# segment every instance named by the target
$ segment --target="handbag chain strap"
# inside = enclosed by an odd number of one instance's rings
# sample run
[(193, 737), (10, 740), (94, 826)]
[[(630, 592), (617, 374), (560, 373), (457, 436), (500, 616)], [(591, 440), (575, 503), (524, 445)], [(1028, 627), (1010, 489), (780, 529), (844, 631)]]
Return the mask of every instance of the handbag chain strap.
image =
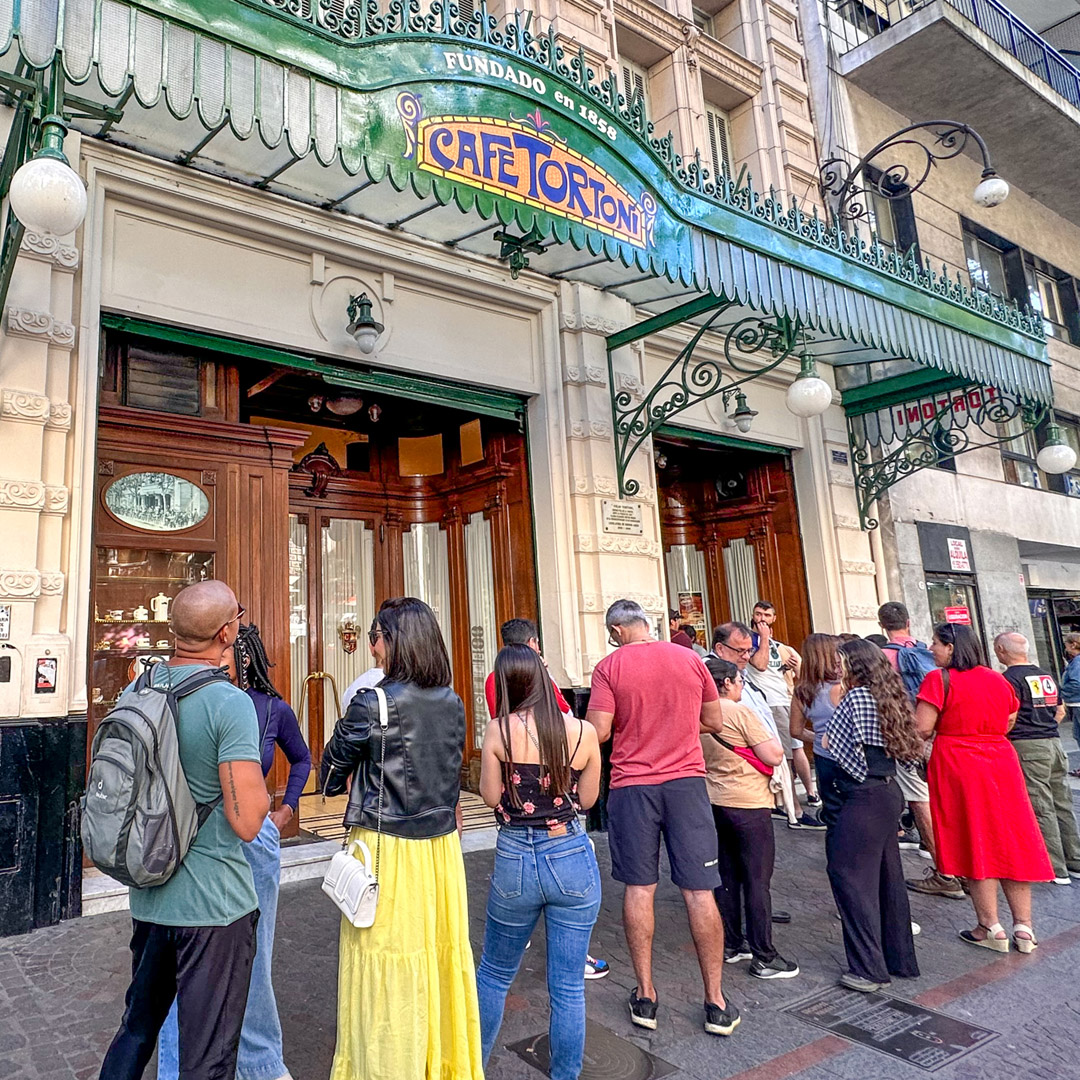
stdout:
[(387, 695), (381, 687), (373, 687), (379, 701), (379, 720), (381, 731), (380, 771), (380, 780), (377, 807), (377, 833), (375, 871), (375, 880), (379, 879), (381, 856), (381, 832), (384, 785), (384, 770), (387, 727), (388, 729), (388, 712)]

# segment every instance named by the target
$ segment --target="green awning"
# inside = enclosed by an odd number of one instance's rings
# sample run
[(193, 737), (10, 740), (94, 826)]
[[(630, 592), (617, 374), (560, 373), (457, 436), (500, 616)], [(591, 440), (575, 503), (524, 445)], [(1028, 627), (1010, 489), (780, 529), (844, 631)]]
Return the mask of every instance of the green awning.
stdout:
[(680, 159), (667, 139), (652, 138), (639, 98), (627, 105), (614, 76), (598, 83), (583, 54), (565, 56), (553, 33), (530, 33), (530, 14), (518, 13), (506, 24), (461, 19), (450, 0), (433, 0), (422, 11), (400, 1), (381, 13), (375, 1), (342, 7), (309, 0), (25, 0), (0, 4), (0, 68), (19, 76), (58, 63), (83, 98), (124, 107), (120, 120), (80, 124), (83, 130), (132, 148), (481, 255), (499, 256), (496, 226), (531, 234), (548, 248), (531, 259), (536, 271), (597, 286), (627, 299), (644, 313), (661, 313), (700, 293), (734, 300), (727, 318), (791, 316), (805, 329), (809, 352), (831, 364), (862, 364), (900, 358), (1046, 405), (1053, 395), (1041, 322), (1034, 315), (826, 226), (825, 222), (724, 176), (713, 182), (695, 160)]

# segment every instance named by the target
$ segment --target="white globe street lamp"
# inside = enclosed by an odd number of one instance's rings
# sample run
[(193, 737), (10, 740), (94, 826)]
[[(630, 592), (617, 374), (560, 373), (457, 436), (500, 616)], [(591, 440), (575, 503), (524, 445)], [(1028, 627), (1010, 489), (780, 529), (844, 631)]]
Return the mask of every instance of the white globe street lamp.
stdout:
[(70, 166), (62, 150), (67, 127), (62, 118), (56, 115), (48, 115), (42, 122), (42, 147), (34, 157), (20, 166), (12, 178), (9, 191), (11, 209), (19, 221), (31, 232), (59, 236), (67, 235), (79, 227), (85, 218), (87, 203), (86, 189), (82, 180)]
[(1061, 427), (1056, 424), (1052, 423), (1047, 426), (1045, 443), (1037, 455), (1036, 462), (1040, 470), (1048, 474), (1060, 474), (1065, 473), (1073, 469), (1077, 461), (1077, 454), (1069, 444), (1065, 441)]
[(981, 182), (975, 188), (973, 194), (973, 201), (979, 206), (985, 208), (992, 208), (998, 206), (1006, 200), (1010, 192), (1009, 184), (992, 170), (984, 170)]
[(372, 302), (364, 291), (358, 296), (351, 297), (348, 306), (348, 316), (350, 320), (347, 331), (356, 341), (360, 351), (366, 355), (372, 352), (379, 337), (386, 328), (372, 317)]
[(804, 353), (801, 358), (800, 372), (788, 388), (786, 395), (786, 404), (789, 411), (797, 416), (807, 418), (820, 415), (828, 409), (832, 402), (832, 390), (826, 381), (819, 377), (813, 357), (808, 353)]

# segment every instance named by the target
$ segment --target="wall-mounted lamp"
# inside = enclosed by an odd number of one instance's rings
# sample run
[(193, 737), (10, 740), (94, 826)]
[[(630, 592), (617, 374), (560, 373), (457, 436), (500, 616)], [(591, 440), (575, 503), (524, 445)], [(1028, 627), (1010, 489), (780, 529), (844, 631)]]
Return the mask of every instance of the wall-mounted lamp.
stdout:
[(828, 384), (818, 376), (815, 362), (811, 354), (805, 352), (800, 358), (800, 371), (796, 378), (789, 386), (786, 395), (786, 404), (789, 411), (795, 415), (806, 418), (820, 415), (828, 409), (832, 401), (832, 391)]
[(372, 315), (372, 304), (367, 294), (363, 292), (358, 296), (351, 296), (348, 306), (347, 314), (350, 321), (346, 331), (354, 338), (363, 354), (371, 354), (379, 337), (385, 329), (384, 325), (376, 321)]
[(736, 408), (731, 418), (740, 433), (748, 433), (751, 429), (754, 418), (758, 415), (757, 411), (749, 408), (745, 394), (740, 390), (735, 394)]
[(1077, 454), (1064, 438), (1062, 428), (1054, 422), (1047, 425), (1045, 443), (1038, 453), (1036, 460), (1039, 469), (1048, 474), (1063, 474), (1073, 469), (1077, 461)]
[(77, 229), (84, 219), (87, 207), (87, 194), (83, 181), (70, 166), (62, 149), (67, 126), (62, 117), (50, 113), (41, 122), (42, 146), (34, 157), (20, 166), (12, 178), (9, 189), (10, 207), (18, 219), (30, 232), (63, 236)]

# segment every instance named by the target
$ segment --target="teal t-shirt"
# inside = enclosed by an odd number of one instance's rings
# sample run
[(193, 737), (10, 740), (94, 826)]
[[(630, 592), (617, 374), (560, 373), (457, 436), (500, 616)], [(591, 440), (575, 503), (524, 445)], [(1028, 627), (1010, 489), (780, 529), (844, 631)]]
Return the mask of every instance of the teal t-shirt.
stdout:
[[(135, 920), (170, 926), (225, 926), (258, 907), (251, 869), (243, 853), (242, 843), (226, 820), (221, 804), (208, 817), (176, 873), (162, 886), (130, 890), (130, 912)], [(222, 795), (218, 764), (234, 761), (260, 761), (258, 720), (251, 698), (232, 684), (222, 681), (205, 687), (179, 701), (177, 724), (180, 760), (193, 795), (197, 803), (210, 803)], [(173, 685), (206, 668), (196, 664), (167, 667), (163, 664), (153, 668), (153, 684), (162, 685), (167, 677)]]

